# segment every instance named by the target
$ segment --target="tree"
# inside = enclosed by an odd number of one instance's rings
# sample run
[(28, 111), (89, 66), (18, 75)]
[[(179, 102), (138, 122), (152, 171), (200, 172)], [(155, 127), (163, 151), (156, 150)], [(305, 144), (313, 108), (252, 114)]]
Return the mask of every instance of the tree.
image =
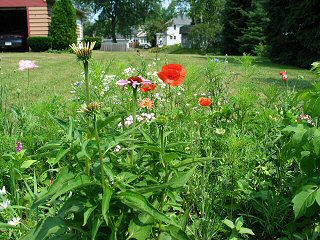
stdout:
[(169, 24), (169, 21), (175, 17), (176, 15), (175, 8), (176, 10), (176, 1), (172, 1), (167, 8), (163, 8), (161, 4), (160, 3), (156, 6), (155, 7), (155, 11), (154, 9), (153, 14), (150, 14), (143, 25), (143, 28), (147, 35), (148, 40), (154, 48), (156, 45), (156, 34), (159, 33), (166, 31), (167, 28)]
[(222, 29), (221, 14), (226, 0), (179, 0), (180, 8), (188, 10), (188, 13), (192, 20), (192, 23), (196, 25), (193, 27), (189, 34), (189, 37), (194, 47), (200, 49), (203, 53), (207, 52), (211, 48), (217, 47), (217, 43), (219, 42), (220, 36)]
[(227, 0), (222, 14), (223, 22), (223, 48), (225, 53), (237, 55), (238, 54), (243, 54), (240, 50), (240, 42), (236, 40), (243, 35), (242, 31), (246, 28), (248, 19), (246, 12), (250, 10), (251, 4), (251, 0)]
[(268, 41), (271, 47), (271, 58), (275, 61), (288, 64), (293, 64), (306, 67), (309, 67), (312, 62), (320, 59), (320, 29), (319, 27), (320, 17), (319, 13), (320, 9), (319, 1), (311, 0), (299, 1), (301, 0), (286, 0), (282, 1), (272, 0), (268, 0), (268, 14), (271, 21), (268, 28)]
[(247, 13), (246, 14), (248, 18), (245, 28), (241, 31), (242, 35), (237, 38), (237, 40), (240, 44), (239, 50), (243, 53), (243, 52), (250, 53), (254, 53), (256, 46), (261, 45), (266, 45), (266, 33), (265, 33), (267, 25), (270, 20), (267, 15), (267, 13), (264, 8), (264, 2), (260, 0), (256, 0), (252, 2), (252, 10)]
[(136, 27), (143, 23), (146, 18), (149, 14), (152, 14), (160, 0), (134, 0), (136, 1), (128, 0), (110, 0), (106, 1), (102, 0), (77, 0), (77, 2), (91, 6), (94, 11), (99, 14), (97, 24), (97, 26), (100, 26), (103, 31), (105, 36), (111, 36), (113, 42), (116, 42), (116, 32), (126, 36), (131, 34), (133, 27)]
[(68, 48), (70, 44), (77, 42), (77, 35), (76, 28), (77, 30), (76, 19), (76, 11), (72, 4), (71, 0), (57, 0), (53, 7), (52, 12), (52, 16), (50, 28), (50, 35), (52, 38), (52, 47), (55, 49), (62, 50)]

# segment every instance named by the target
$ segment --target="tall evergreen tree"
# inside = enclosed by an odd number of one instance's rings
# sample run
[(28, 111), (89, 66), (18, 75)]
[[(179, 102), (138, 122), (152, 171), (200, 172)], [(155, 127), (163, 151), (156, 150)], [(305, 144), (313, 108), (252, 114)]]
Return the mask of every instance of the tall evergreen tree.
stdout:
[(306, 67), (310, 65), (312, 62), (320, 59), (320, 10), (320, 5), (318, 0), (285, 0), (281, 1), (273, 0), (268, 0), (268, 14), (270, 19), (271, 19), (268, 30), (268, 40), (271, 47), (271, 56), (273, 60), (284, 63), (288, 63)]
[(252, 3), (252, 9), (246, 14), (248, 18), (247, 20), (246, 27), (241, 31), (242, 35), (236, 39), (240, 44), (239, 50), (242, 54), (244, 52), (249, 53), (254, 53), (255, 47), (260, 44), (265, 45), (266, 43), (266, 28), (269, 21), (266, 10), (265, 11), (264, 4), (265, 2), (261, 0), (254, 0)]
[(242, 31), (247, 27), (248, 15), (245, 13), (250, 10), (251, 4), (251, 0), (227, 0), (222, 14), (223, 22), (223, 44), (224, 52), (228, 54), (234, 54), (232, 55), (243, 54), (240, 50), (240, 42), (236, 40), (243, 35)]
[(50, 28), (50, 35), (53, 41), (51, 46), (55, 49), (62, 50), (68, 48), (70, 44), (77, 42), (77, 35), (76, 28), (77, 30), (76, 19), (76, 11), (71, 1), (72, 0), (57, 0), (54, 5), (52, 11), (52, 18)]

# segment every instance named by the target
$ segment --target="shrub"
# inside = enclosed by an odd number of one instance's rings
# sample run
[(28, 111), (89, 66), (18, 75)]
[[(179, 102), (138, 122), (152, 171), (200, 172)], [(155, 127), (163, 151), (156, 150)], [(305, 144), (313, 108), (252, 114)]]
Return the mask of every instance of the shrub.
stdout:
[(36, 36), (38, 37), (29, 37), (28, 40), (28, 44), (29, 46), (33, 52), (42, 52), (46, 51), (50, 49), (52, 45), (52, 38), (50, 37), (42, 37)]
[(102, 38), (100, 37), (94, 37), (86, 36), (85, 38), (84, 36), (84, 41), (87, 42), (96, 42), (94, 49), (95, 50), (100, 50), (102, 43)]
[(58, 0), (53, 7), (52, 12), (52, 20), (51, 24), (50, 35), (52, 38), (52, 45), (53, 49), (62, 50), (68, 48), (70, 44), (77, 42), (77, 35), (76, 31), (77, 27), (76, 22), (76, 11), (72, 4), (71, 0)]
[(265, 45), (261, 43), (259, 43), (259, 44), (255, 46), (253, 51), (256, 56), (261, 57), (268, 57), (269, 55), (270, 47), (267, 45)]

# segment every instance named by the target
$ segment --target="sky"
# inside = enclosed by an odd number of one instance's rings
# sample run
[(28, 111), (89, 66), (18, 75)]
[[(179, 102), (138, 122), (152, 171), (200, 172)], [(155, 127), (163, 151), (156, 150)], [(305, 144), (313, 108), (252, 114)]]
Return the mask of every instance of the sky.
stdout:
[(169, 3), (170, 5), (171, 0), (163, 0), (163, 5), (164, 7), (168, 7)]

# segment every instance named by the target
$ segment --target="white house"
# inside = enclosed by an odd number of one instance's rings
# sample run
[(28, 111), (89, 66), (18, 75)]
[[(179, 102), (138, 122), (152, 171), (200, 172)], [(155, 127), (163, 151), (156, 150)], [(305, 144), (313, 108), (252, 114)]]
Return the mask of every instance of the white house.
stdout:
[(181, 44), (182, 42), (180, 31), (180, 27), (187, 25), (191, 25), (191, 19), (185, 15), (184, 14), (180, 14), (175, 18), (170, 21), (166, 32), (162, 33), (157, 33), (157, 44), (161, 46), (168, 46), (177, 44)]
[(142, 31), (140, 31), (137, 35), (136, 37), (140, 45), (141, 44), (148, 44), (148, 41), (146, 32)]

